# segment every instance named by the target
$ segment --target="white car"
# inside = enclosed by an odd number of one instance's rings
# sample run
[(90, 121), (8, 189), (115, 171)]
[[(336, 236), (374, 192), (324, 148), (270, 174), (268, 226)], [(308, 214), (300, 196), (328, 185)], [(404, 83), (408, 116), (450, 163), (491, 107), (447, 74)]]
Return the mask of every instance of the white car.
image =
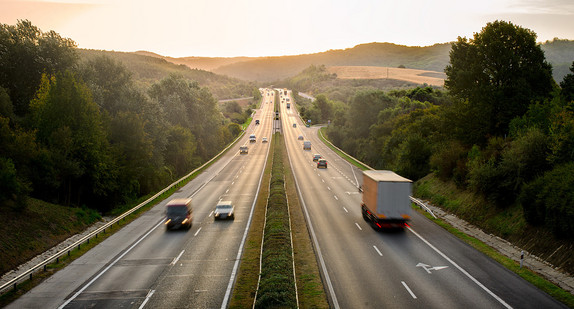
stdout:
[(263, 137), (262, 139), (262, 143), (267, 143), (268, 141), (267, 137)]
[(223, 219), (228, 219), (234, 220), (234, 207), (231, 201), (219, 201), (214, 211), (214, 220)]

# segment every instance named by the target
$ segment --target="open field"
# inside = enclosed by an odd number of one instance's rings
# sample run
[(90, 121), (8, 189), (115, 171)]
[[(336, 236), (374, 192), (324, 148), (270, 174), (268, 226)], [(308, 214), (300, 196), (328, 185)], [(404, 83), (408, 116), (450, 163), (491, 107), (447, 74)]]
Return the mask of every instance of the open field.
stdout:
[(402, 80), (419, 84), (425, 84), (442, 87), (444, 84), (445, 74), (441, 72), (413, 69), (400, 68), (369, 66), (332, 66), (327, 68), (329, 72), (337, 74), (337, 78), (344, 79), (391, 79)]

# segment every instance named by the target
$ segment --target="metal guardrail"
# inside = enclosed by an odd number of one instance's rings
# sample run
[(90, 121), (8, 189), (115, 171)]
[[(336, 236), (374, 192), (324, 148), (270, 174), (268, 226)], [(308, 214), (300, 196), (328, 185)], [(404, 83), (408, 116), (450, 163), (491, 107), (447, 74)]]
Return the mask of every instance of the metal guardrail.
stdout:
[(421, 201), (411, 196), (409, 196), (412, 202), (413, 202), (423, 209), (424, 210), (429, 213), (436, 219), (438, 219), (437, 218), (430, 208), (427, 206)]
[[(373, 168), (362, 162), (350, 155), (345, 152), (333, 144), (323, 136), (323, 135), (320, 129), (319, 132), (320, 136), (321, 135), (322, 139), (328, 143), (333, 147), (353, 160), (367, 168), (371, 170), (375, 170)], [(422, 209), (429, 213), (436, 219), (438, 219), (437, 218), (430, 208), (427, 206), (421, 201), (411, 196), (409, 196), (412, 202), (413, 202), (417, 205)]]
[(54, 262), (58, 263), (60, 257), (67, 255), (69, 256), (71, 251), (76, 247), (79, 249), (84, 242), (89, 243), (91, 238), (97, 238), (99, 233), (103, 233), (114, 224), (125, 218), (149, 203), (183, 181), (190, 177), (195, 173), (199, 171), (217, 159), (237, 142), (245, 133), (245, 131), (243, 131), (235, 140), (218, 154), (204, 164), (157, 193), (143, 202), (122, 214), (103, 226), (78, 240), (69, 246), (46, 259), (42, 262), (33, 267), (4, 284), (0, 288), (0, 293), (2, 293), (12, 285), (16, 290), (17, 284), (27, 278), (32, 279), (33, 274), (37, 272), (41, 269), (46, 270), (47, 265)]

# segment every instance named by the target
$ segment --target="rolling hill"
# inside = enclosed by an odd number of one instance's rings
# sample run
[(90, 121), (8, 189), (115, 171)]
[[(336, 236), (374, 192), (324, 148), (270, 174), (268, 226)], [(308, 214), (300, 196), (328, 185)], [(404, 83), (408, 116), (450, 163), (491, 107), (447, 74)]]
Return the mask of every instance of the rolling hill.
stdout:
[[(292, 77), (296, 75), (311, 65), (324, 65), (328, 67), (337, 66), (367, 66), (396, 68), (400, 66), (411, 69), (434, 71), (442, 73), (449, 60), (449, 53), (451, 49), (451, 43), (436, 44), (431, 46), (421, 47), (406, 46), (389, 43), (369, 43), (358, 45), (352, 48), (337, 50), (331, 50), (320, 53), (293, 56), (271, 57), (246, 57), (224, 58), (193, 57), (175, 58), (164, 57), (156, 55), (174, 63), (183, 64), (191, 68), (197, 68), (211, 71), (215, 73), (246, 80), (264, 82), (272, 82)], [(547, 60), (553, 67), (554, 78), (558, 83), (568, 73), (574, 59), (574, 41), (554, 39), (540, 44), (545, 52)]]

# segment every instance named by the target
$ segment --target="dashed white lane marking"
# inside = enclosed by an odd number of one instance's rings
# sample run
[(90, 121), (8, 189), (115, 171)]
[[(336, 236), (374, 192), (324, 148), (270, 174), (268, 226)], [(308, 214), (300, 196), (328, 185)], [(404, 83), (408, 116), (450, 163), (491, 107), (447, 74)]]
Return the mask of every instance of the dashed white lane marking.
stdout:
[(202, 228), (200, 227), (196, 232), (194, 235), (195, 236), (197, 236), (199, 232), (200, 232)]
[(413, 299), (417, 299), (416, 295), (415, 295), (404, 281), (401, 281), (401, 282), (405, 288), (410, 294), (413, 298)]
[(170, 264), (171, 265), (175, 265), (177, 262), (181, 257), (185, 251), (186, 250), (182, 250), (180, 254), (175, 258), (174, 259)]
[(374, 248), (380, 256), (384, 256), (383, 255), (379, 249), (375, 246), (373, 245)]
[(354, 224), (359, 228), (357, 229), (362, 230), (362, 228), (358, 225), (360, 224), (356, 223)]
[(146, 296), (145, 300), (142, 303), (139, 308), (140, 309), (144, 308), (146, 304), (154, 293), (155, 293), (155, 290), (150, 290)]
[(343, 209), (346, 210), (344, 211), (348, 213), (348, 211), (344, 206)]

